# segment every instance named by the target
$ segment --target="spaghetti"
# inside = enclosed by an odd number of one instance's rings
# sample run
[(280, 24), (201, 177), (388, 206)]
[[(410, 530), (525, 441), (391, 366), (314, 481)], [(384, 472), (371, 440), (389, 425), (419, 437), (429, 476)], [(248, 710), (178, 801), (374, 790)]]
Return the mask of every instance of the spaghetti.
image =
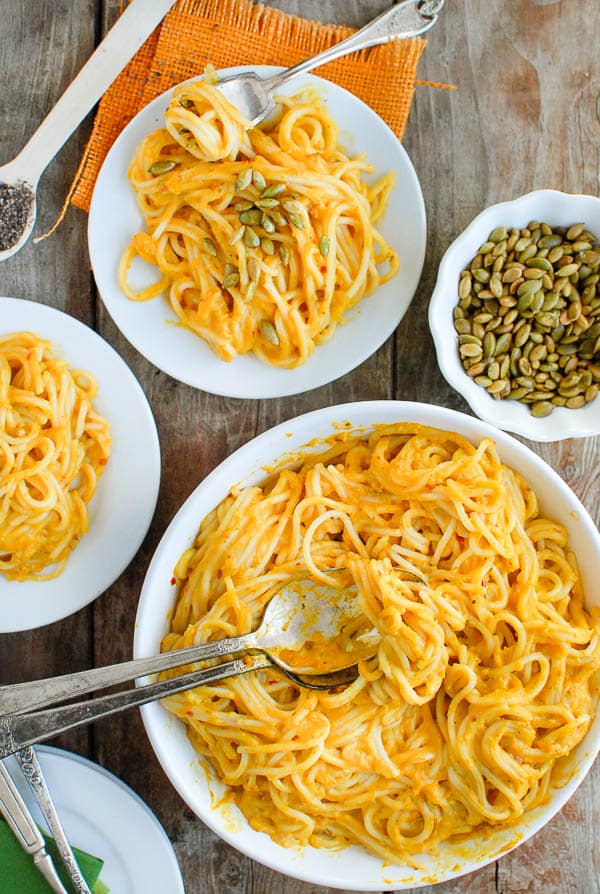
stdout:
[(111, 451), (111, 439), (107, 423), (91, 405), (97, 391), (96, 382), (87, 372), (70, 369), (66, 362), (53, 356), (50, 343), (29, 331), (0, 336), (0, 571), (10, 580), (47, 580), (61, 573), (70, 553), (88, 528), (88, 504), (92, 498)]
[(583, 738), (594, 714), (597, 671), (600, 666), (600, 625), (596, 611), (586, 612), (576, 561), (562, 526), (540, 515), (536, 495), (526, 480), (501, 463), (489, 438), (474, 446), (461, 436), (408, 423), (378, 428), (370, 437), (340, 436), (322, 456), (303, 456), (295, 470), (285, 469), (264, 484), (232, 492), (202, 521), (196, 543), (182, 555), (175, 572), (181, 584), (166, 650), (244, 633), (257, 627), (266, 603), (282, 584), (306, 573), (340, 587), (357, 583), (364, 613), (382, 636), (377, 657), (359, 663), (359, 679), (341, 691), (317, 692), (300, 689), (275, 670), (262, 670), (169, 698), (165, 705), (187, 724), (191, 742), (210, 762), (250, 824), (283, 845), (337, 848), (356, 842), (391, 862), (406, 861), (446, 839), (513, 824), (527, 811), (544, 802), (560, 779), (561, 762)]
[[(146, 301), (168, 291), (169, 301), (180, 322), (204, 339), (222, 361), (250, 352), (274, 366), (293, 368), (305, 362), (316, 346), (330, 338), (346, 312), (398, 271), (398, 257), (374, 226), (383, 215), (394, 180), (392, 172), (370, 187), (360, 178), (372, 169), (363, 156), (348, 158), (338, 146), (338, 129), (323, 104), (312, 91), (296, 97), (279, 97), (277, 117), (254, 129), (207, 79), (177, 87), (165, 116), (166, 128), (155, 131), (141, 142), (128, 172), (148, 230), (135, 235), (118, 268), (120, 288), (131, 301)], [(136, 256), (159, 268), (160, 280), (138, 291), (128, 283), (129, 267)]]

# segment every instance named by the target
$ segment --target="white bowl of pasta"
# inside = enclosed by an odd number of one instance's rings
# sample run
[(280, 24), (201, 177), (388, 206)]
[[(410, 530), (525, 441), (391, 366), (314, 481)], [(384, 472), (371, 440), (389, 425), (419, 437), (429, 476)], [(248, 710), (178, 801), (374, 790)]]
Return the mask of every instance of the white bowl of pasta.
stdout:
[[(400, 322), (416, 290), (424, 259), (426, 236), (425, 209), (418, 178), (400, 141), (372, 109), (341, 87), (311, 74), (281, 89), (286, 112), (264, 131), (258, 127), (247, 134), (235, 120), (223, 121), (226, 136), (237, 127), (237, 138), (204, 146), (197, 102), (222, 103), (218, 90), (195, 78), (156, 98), (129, 123), (108, 154), (97, 181), (90, 211), (88, 237), (93, 270), (103, 301), (120, 330), (147, 359), (178, 380), (210, 392), (238, 398), (268, 398), (300, 393), (333, 381), (363, 362), (389, 337)], [(266, 76), (277, 69), (260, 65), (251, 70)], [(224, 76), (249, 69), (244, 67), (221, 71)], [(302, 93), (305, 101), (289, 99)]]
[[(364, 402), (324, 408), (281, 424), (238, 450), (203, 481), (178, 512), (157, 549), (142, 589), (135, 632), (135, 656), (236, 633), (256, 625), (265, 602), (281, 582), (301, 573), (343, 567), (359, 586), (365, 613), (382, 634), (378, 655), (361, 666), (358, 680), (345, 690), (321, 695), (295, 689), (275, 671), (253, 673), (143, 708), (144, 723), (158, 758), (178, 793), (204, 822), (231, 845), (275, 870), (311, 883), (351, 890), (398, 890), (440, 882), (483, 866), (533, 835), (565, 804), (591, 766), (600, 744), (600, 718), (595, 715), (593, 672), (600, 662), (599, 625), (586, 610), (600, 603), (596, 582), (600, 536), (586, 510), (559, 476), (524, 445), (477, 419), (444, 408), (404, 402)], [(578, 572), (569, 545), (576, 545)]]

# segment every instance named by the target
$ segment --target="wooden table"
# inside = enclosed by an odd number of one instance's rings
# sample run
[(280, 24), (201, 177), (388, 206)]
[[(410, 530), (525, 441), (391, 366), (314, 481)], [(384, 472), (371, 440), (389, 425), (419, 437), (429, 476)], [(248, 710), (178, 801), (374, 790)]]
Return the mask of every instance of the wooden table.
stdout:
[[(0, 294), (34, 299), (61, 309), (94, 328), (119, 351), (144, 387), (157, 421), (162, 446), (163, 478), (155, 519), (139, 554), (119, 580), (95, 604), (60, 622), (28, 633), (0, 636), (0, 673), (3, 682), (41, 677), (119, 661), (131, 657), (132, 631), (139, 590), (150, 558), (171, 517), (202, 477), (234, 450), (260, 432), (299, 413), (347, 400), (396, 398), (431, 402), (469, 412), (468, 407), (439, 374), (427, 325), (427, 307), (440, 258), (451, 241), (484, 206), (542, 186), (597, 194), (600, 172), (600, 22), (597, 0), (447, 0), (447, 9), (431, 34), (419, 71), (420, 78), (458, 84), (455, 94), (418, 86), (404, 143), (421, 178), (429, 222), (429, 242), (423, 278), (412, 305), (395, 336), (358, 369), (333, 384), (300, 396), (272, 401), (248, 402), (212, 396), (180, 384), (152, 367), (118, 332), (97, 295), (88, 262), (85, 214), (72, 208), (56, 235), (0, 265)], [(118, 12), (119, 0), (3, 0), (0, 18), (0, 161), (14, 155), (78, 70)], [(158, 814), (177, 850), (189, 894), (305, 894), (325, 891), (281, 876), (238, 854), (208, 831), (179, 798), (160, 769), (137, 713), (130, 713), (63, 736), (57, 744), (93, 758), (129, 783)], [(521, 892), (598, 892), (597, 830), (600, 823), (599, 764), (566, 807), (536, 838), (481, 872), (438, 887), (436, 891), (517, 894)], [(600, 487), (600, 439), (586, 439), (532, 447), (555, 468), (598, 519)], [(91, 127), (88, 119), (43, 176), (38, 233), (55, 221)], [(275, 4), (287, 11), (358, 27), (389, 4), (383, 0), (281, 0)]]

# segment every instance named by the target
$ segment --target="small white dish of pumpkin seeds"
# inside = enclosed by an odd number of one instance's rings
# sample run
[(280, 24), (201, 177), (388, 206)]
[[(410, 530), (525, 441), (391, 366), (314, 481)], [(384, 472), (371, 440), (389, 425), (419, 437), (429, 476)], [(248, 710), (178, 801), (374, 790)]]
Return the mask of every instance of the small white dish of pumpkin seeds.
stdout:
[(568, 194), (552, 190), (541, 190), (484, 209), (448, 248), (440, 264), (436, 285), (429, 305), (429, 323), (443, 377), (466, 399), (476, 416), (500, 428), (542, 442), (600, 434), (600, 198)]

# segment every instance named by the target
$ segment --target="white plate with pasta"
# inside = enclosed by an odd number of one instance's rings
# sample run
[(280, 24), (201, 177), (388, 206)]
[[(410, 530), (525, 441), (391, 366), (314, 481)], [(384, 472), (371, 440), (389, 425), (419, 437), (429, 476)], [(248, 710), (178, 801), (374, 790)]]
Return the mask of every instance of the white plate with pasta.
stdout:
[(160, 449), (153, 415), (141, 387), (123, 360), (98, 334), (69, 315), (34, 301), (0, 297), (0, 386), (4, 400), (0, 417), (0, 446), (3, 458), (0, 474), (3, 496), (0, 525), (0, 632), (5, 633), (34, 628), (62, 619), (88, 604), (111, 585), (134, 557), (147, 531), (155, 509), (160, 479)]
[[(595, 712), (594, 669), (600, 667), (600, 623), (581, 607), (598, 606), (597, 570), (600, 559), (600, 536), (585, 509), (558, 475), (528, 448), (482, 421), (444, 408), (403, 402), (365, 402), (326, 408), (285, 422), (239, 449), (203, 481), (172, 521), (149, 567), (138, 609), (134, 650), (137, 658), (185, 644), (234, 634), (257, 624), (267, 599), (287, 577), (330, 568), (349, 570), (359, 589), (365, 613), (383, 636), (378, 655), (365, 666), (349, 694), (300, 692), (275, 670), (249, 674), (179, 696), (141, 709), (151, 742), (171, 782), (198, 816), (231, 845), (276, 870), (314, 884), (350, 890), (400, 890), (443, 881), (486, 865), (535, 833), (564, 805), (591, 767), (600, 745), (600, 716)], [(322, 465), (298, 459), (323, 452), (325, 438), (331, 451)], [(552, 785), (549, 770), (560, 752), (562, 762)], [(271, 484), (262, 492), (267, 469), (272, 470)]]
[[(202, 93), (202, 79), (193, 79), (155, 99), (130, 122), (109, 152), (96, 183), (90, 211), (88, 237), (93, 271), (104, 303), (122, 333), (154, 365), (179, 380), (212, 393), (241, 398), (270, 398), (304, 392), (335, 380), (364, 361), (393, 333), (407, 309), (419, 282), (425, 252), (426, 224), (422, 193), (413, 165), (398, 139), (372, 109), (341, 87), (310, 74), (282, 90), (282, 114), (264, 129), (246, 133), (243, 123), (222, 122), (213, 106), (197, 125), (205, 101), (215, 104), (215, 87), (208, 101)], [(206, 115), (225, 131), (206, 135)], [(254, 70), (265, 76), (277, 69), (261, 65)], [(242, 66), (222, 74), (249, 70)]]

